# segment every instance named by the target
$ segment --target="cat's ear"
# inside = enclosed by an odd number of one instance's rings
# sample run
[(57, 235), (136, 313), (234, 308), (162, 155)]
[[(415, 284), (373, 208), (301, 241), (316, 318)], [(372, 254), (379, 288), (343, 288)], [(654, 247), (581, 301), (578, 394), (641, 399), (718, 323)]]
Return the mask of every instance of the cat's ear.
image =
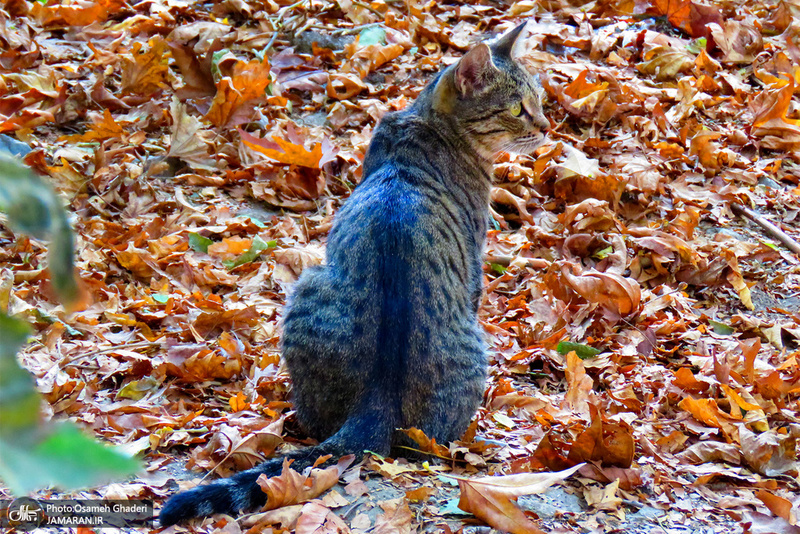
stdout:
[(527, 21), (520, 24), (516, 27), (505, 34), (491, 46), (492, 52), (497, 55), (502, 57), (511, 58), (511, 54), (513, 47), (525, 28), (527, 23)]
[(470, 95), (481, 91), (490, 85), (492, 76), (499, 71), (492, 61), (492, 53), (489, 47), (484, 43), (480, 43), (467, 52), (459, 61), (455, 69), (455, 84), (460, 95)]

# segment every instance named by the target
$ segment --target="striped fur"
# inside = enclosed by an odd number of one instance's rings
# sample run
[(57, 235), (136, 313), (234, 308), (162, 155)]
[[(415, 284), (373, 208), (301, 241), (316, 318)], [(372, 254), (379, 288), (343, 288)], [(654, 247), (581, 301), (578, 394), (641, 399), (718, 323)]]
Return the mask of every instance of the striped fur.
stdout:
[[(521, 25), (492, 45), (480, 44), (436, 77), (409, 109), (385, 117), (376, 129), (364, 163), (364, 179), (338, 213), (328, 239), (326, 266), (307, 269), (297, 283), (284, 314), (283, 354), (292, 377), (298, 419), (310, 435), (323, 441), (320, 445), (289, 454), (298, 470), (306, 467), (322, 454), (342, 455), (370, 450), (385, 455), (402, 442), (395, 429), (416, 427), (443, 443), (460, 437), (482, 399), (487, 368), (484, 341), (477, 317), (482, 281), (482, 253), (487, 227), (491, 161), (500, 150), (529, 149), (540, 142), (548, 122), (541, 113), (540, 89), (536, 81), (511, 58), (510, 51), (521, 30)], [(172, 496), (160, 513), (160, 523), (165, 526), (193, 517), (222, 512), (232, 514), (263, 505), (265, 497), (255, 482), (260, 474), (275, 475), (280, 472), (282, 457), (228, 478)]]

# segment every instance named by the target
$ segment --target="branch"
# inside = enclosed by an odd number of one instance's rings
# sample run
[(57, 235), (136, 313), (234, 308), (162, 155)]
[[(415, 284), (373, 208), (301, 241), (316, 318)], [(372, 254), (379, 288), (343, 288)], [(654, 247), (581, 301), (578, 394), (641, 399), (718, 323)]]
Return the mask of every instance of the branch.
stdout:
[(779, 228), (769, 221), (748, 208), (740, 204), (732, 203), (731, 210), (740, 217), (746, 218), (758, 224), (765, 230), (767, 234), (778, 240), (791, 251), (800, 256), (800, 243), (799, 243)]

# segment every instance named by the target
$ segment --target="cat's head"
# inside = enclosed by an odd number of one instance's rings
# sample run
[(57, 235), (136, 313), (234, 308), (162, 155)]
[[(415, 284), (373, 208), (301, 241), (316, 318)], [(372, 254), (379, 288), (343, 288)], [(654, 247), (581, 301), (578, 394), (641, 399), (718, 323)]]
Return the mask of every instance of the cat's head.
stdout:
[(454, 117), (468, 141), (478, 153), (491, 160), (501, 151), (528, 153), (543, 142), (549, 122), (543, 114), (542, 101), (545, 93), (537, 78), (511, 57), (512, 48), (526, 26), (524, 22), (490, 45), (482, 43), (471, 49), (443, 75), (436, 97), (436, 107)]

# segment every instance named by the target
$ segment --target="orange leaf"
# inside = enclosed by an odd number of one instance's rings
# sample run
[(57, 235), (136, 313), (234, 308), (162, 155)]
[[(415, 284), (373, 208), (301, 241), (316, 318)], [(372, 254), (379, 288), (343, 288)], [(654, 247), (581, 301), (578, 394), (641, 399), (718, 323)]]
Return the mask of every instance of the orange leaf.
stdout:
[(222, 241), (209, 245), (207, 251), (209, 255), (226, 259), (234, 258), (249, 250), (252, 245), (252, 239), (233, 236), (235, 237), (224, 238)]
[(682, 29), (688, 32), (689, 26), (689, 21), (691, 9), (691, 0), (654, 0), (653, 5), (653, 10), (660, 16), (666, 16), (669, 22), (677, 28)]
[(675, 372), (675, 378), (672, 384), (686, 391), (694, 393), (701, 393), (707, 390), (710, 386), (708, 383), (697, 380), (691, 370), (685, 367), (682, 367)]
[(702, 37), (707, 34), (706, 25), (713, 22), (721, 23), (722, 19), (719, 7), (713, 6), (709, 6), (695, 3), (690, 0), (654, 0), (653, 6), (649, 11), (659, 16), (666, 16), (668, 20), (673, 26), (682, 30), (693, 37)]
[(108, 17), (109, 13), (118, 12), (124, 7), (124, 2), (120, 0), (78, 0), (67, 5), (45, 5), (37, 2), (32, 5), (30, 15), (37, 20), (45, 28), (56, 26), (84, 26), (96, 23), (103, 23)]
[(254, 104), (258, 101), (267, 97), (266, 90), (272, 81), (269, 60), (265, 57), (263, 61), (256, 59), (249, 62), (239, 62), (233, 68), (232, 76), (222, 78), (217, 84), (217, 92), (213, 100), (212, 105), (205, 117), (216, 126), (235, 126), (248, 121), (254, 110)]
[(711, 399), (703, 399), (697, 400), (690, 397), (687, 397), (679, 402), (679, 407), (691, 413), (693, 417), (709, 426), (717, 428), (722, 428), (719, 418), (720, 410), (715, 400)]
[(440, 457), (449, 458), (450, 454), (448, 448), (440, 444), (437, 444), (435, 438), (430, 438), (422, 431), (416, 428), (410, 428), (412, 429), (402, 430), (403, 434), (404, 433), (417, 443), (422, 451), (432, 453)]
[(155, 38), (150, 40), (150, 49), (142, 53), (143, 43), (134, 43), (131, 56), (125, 56), (122, 60), (122, 83), (121, 88), (124, 93), (130, 93), (147, 96), (168, 87), (167, 78), (169, 71), (168, 65), (170, 53), (168, 45), (162, 38)]
[(249, 405), (243, 392), (239, 392), (236, 396), (231, 397), (229, 400), (229, 404), (233, 412), (237, 412), (245, 410), (249, 408)]
[(788, 83), (781, 87), (765, 90), (755, 96), (750, 104), (754, 114), (754, 120), (751, 131), (752, 135), (763, 138), (761, 144), (766, 148), (793, 150), (800, 148), (800, 120), (788, 119), (787, 115), (792, 99), (795, 83), (793, 77), (789, 77)]
[(59, 141), (64, 140), (74, 143), (97, 141), (108, 139), (123, 139), (127, 136), (122, 124), (116, 122), (108, 109), (104, 109), (103, 118), (98, 122), (96, 122), (90, 130), (83, 134), (77, 134), (59, 137)]
[(407, 499), (412, 502), (418, 502), (425, 501), (437, 492), (435, 488), (424, 486), (420, 487), (406, 492), (405, 494)]
[(776, 516), (784, 519), (792, 525), (797, 525), (797, 519), (793, 510), (793, 503), (787, 499), (783, 498), (763, 489), (758, 489), (755, 494), (758, 499), (762, 501), (767, 508)]
[(267, 156), (272, 159), (285, 164), (296, 165), (317, 169), (322, 158), (322, 147), (320, 143), (316, 143), (310, 151), (300, 144), (294, 144), (288, 141), (273, 135), (273, 139), (281, 150), (277, 150), (272, 147), (272, 143), (251, 135), (246, 132), (239, 130), (243, 142), (246, 146)]
[(327, 85), (327, 93), (329, 97), (341, 100), (346, 100), (358, 94), (366, 88), (366, 84), (356, 75), (347, 73), (337, 74), (332, 74)]
[(576, 410), (580, 409), (581, 405), (585, 409), (586, 404), (593, 385), (592, 378), (586, 375), (585, 368), (581, 360), (575, 351), (570, 351), (566, 356), (566, 367), (567, 391), (564, 398), (564, 405)]
[(639, 284), (635, 280), (612, 273), (592, 271), (576, 275), (570, 272), (576, 270), (577, 266), (569, 263), (564, 263), (561, 268), (561, 274), (565, 283), (574, 290), (582, 297), (588, 301), (599, 305), (616, 318), (624, 317), (638, 309), (641, 299), (641, 292)]

